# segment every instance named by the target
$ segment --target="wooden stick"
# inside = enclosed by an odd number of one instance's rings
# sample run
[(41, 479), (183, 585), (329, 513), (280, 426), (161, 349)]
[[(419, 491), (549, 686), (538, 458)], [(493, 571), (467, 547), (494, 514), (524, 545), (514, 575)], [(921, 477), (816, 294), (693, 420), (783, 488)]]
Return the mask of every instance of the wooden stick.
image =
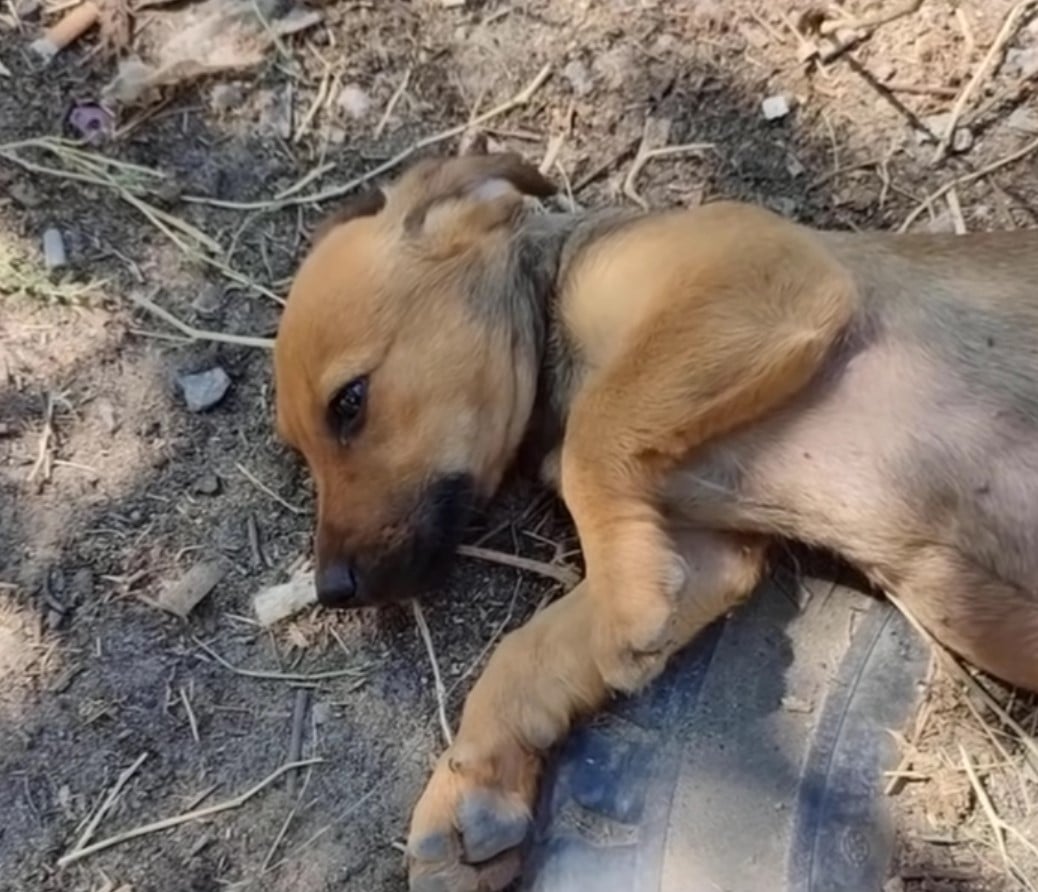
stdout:
[(303, 767), (323, 762), (321, 757), (283, 765), (263, 780), (237, 796), (216, 804), (159, 820), (104, 839), (78, 850), (67, 853), (58, 860), (58, 867), (64, 867), (85, 857), (110, 848), (135, 838), (175, 827), (190, 822), (239, 808), (287, 772)]
[(353, 668), (327, 671), (307, 674), (303, 673), (287, 673), (271, 670), (251, 670), (236, 666), (228, 661), (203, 642), (196, 638), (195, 643), (222, 667), (236, 674), (246, 677), (264, 680), (304, 683), (308, 683), (343, 677), (355, 677), (364, 675), (364, 670)]

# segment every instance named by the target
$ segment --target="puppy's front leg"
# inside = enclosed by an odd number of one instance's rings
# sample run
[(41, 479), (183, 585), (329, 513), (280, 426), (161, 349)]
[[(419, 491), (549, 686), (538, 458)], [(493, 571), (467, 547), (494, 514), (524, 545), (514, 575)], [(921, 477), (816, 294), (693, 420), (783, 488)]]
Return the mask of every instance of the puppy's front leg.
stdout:
[(659, 652), (672, 648), (682, 591), (695, 568), (671, 545), (660, 507), (669, 470), (694, 458), (697, 448), (761, 417), (797, 393), (816, 374), (852, 315), (855, 295), (847, 277), (821, 252), (790, 237), (788, 246), (782, 238), (749, 260), (722, 253), (715, 263), (687, 272), (687, 280), (623, 338), (617, 350), (590, 373), (571, 406), (561, 455), (561, 490), (580, 536), (592, 597), (605, 618), (596, 631), (608, 685), (633, 690), (651, 676)]
[[(608, 618), (600, 611), (585, 582), (503, 640), (467, 699), (454, 745), (442, 756), (413, 814), (408, 849), (411, 890), (415, 892), (490, 892), (504, 888), (519, 871), (518, 847), (527, 834), (544, 751), (562, 739), (577, 718), (599, 709), (611, 692), (606, 679), (617, 656), (592, 644), (608, 637), (597, 628)], [(656, 655), (655, 671), (662, 669), (667, 658), (709, 622), (750, 591), (760, 574), (764, 546), (756, 539), (699, 531), (686, 531), (673, 542), (692, 568), (680, 600), (684, 602), (673, 628), (672, 647)]]

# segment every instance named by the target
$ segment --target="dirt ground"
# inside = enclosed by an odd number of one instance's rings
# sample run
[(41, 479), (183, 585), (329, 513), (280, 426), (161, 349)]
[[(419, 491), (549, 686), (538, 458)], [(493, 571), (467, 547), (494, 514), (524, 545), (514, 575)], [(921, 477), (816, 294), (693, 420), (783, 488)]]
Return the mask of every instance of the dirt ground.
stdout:
[[(578, 204), (691, 205), (722, 196), (755, 200), (799, 221), (842, 228), (986, 229), (1037, 225), (1038, 202), (1038, 8), (1011, 20), (989, 66), (984, 63), (1014, 5), (1006, 0), (846, 3), (858, 41), (819, 63), (837, 8), (799, 3), (530, 0), (526, 2), (332, 1), (319, 6), (320, 24), (278, 40), (255, 67), (163, 91), (155, 102), (120, 109), (114, 134), (83, 154), (64, 143), (71, 104), (97, 99), (121, 56), (116, 14), (42, 68), (28, 46), (68, 5), (9, 0), (0, 9), (0, 801), (0, 889), (75, 892), (214, 890), (403, 890), (401, 843), (411, 806), (440, 747), (431, 665), (409, 609), (306, 615), (264, 632), (252, 620), (251, 594), (285, 577), (309, 553), (311, 488), (300, 466), (272, 435), (270, 357), (265, 350), (186, 337), (130, 299), (148, 297), (190, 325), (210, 331), (268, 337), (311, 227), (334, 203), (309, 198), (371, 170), (424, 138), (477, 119), (493, 141), (537, 160), (556, 152), (550, 171)], [(898, 863), (885, 892), (1038, 889), (1038, 776), (1024, 761), (1038, 725), (1036, 702), (984, 681), (1018, 723), (1015, 732), (950, 676), (938, 673), (914, 728), (903, 729), (905, 759), (891, 790), (899, 827)], [(558, 590), (552, 581), (482, 560), (462, 559), (448, 585), (424, 606), (453, 715), (490, 645)], [(558, 506), (518, 480), (473, 531), (469, 541), (541, 560), (565, 560), (576, 544)], [(91, 841), (195, 808), (223, 803), (266, 778), (292, 757), (323, 760), (276, 781), (231, 812), (148, 835), (60, 866), (113, 786), (125, 778)], [(220, 559), (227, 575), (186, 620), (154, 607), (164, 587), (201, 561)], [(228, 394), (208, 412), (189, 412), (177, 379), (218, 366), (230, 377)], [(146, 39), (157, 15), (179, 15), (187, 6), (132, 5), (135, 41)], [(653, 158), (626, 184), (642, 140), (647, 148), (705, 142), (712, 146)], [(51, 226), (63, 235), (68, 265), (44, 269), (40, 239)], [(959, 126), (947, 157), (933, 161), (949, 112), (963, 93)], [(551, 69), (524, 104), (481, 118), (531, 82), (546, 65)], [(761, 102), (774, 96), (789, 104), (769, 121)], [(456, 135), (438, 148), (457, 151)]]

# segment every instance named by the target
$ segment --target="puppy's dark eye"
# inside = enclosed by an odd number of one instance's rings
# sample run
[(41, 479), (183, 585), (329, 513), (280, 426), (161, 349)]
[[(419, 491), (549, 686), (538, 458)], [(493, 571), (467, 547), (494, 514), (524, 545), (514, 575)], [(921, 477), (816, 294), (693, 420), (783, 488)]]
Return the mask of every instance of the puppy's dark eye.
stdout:
[(367, 399), (368, 381), (366, 377), (358, 377), (345, 384), (333, 397), (329, 407), (330, 423), (337, 437), (343, 442), (358, 433), (364, 420)]

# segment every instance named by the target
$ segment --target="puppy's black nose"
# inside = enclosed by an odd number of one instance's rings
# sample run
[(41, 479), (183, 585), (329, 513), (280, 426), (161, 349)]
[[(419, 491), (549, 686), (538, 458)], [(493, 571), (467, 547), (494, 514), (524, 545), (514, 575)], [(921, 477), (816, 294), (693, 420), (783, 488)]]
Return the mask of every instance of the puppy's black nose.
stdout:
[(320, 604), (327, 607), (348, 607), (353, 605), (357, 595), (357, 576), (353, 568), (346, 561), (334, 560), (319, 568), (316, 578), (317, 597)]

